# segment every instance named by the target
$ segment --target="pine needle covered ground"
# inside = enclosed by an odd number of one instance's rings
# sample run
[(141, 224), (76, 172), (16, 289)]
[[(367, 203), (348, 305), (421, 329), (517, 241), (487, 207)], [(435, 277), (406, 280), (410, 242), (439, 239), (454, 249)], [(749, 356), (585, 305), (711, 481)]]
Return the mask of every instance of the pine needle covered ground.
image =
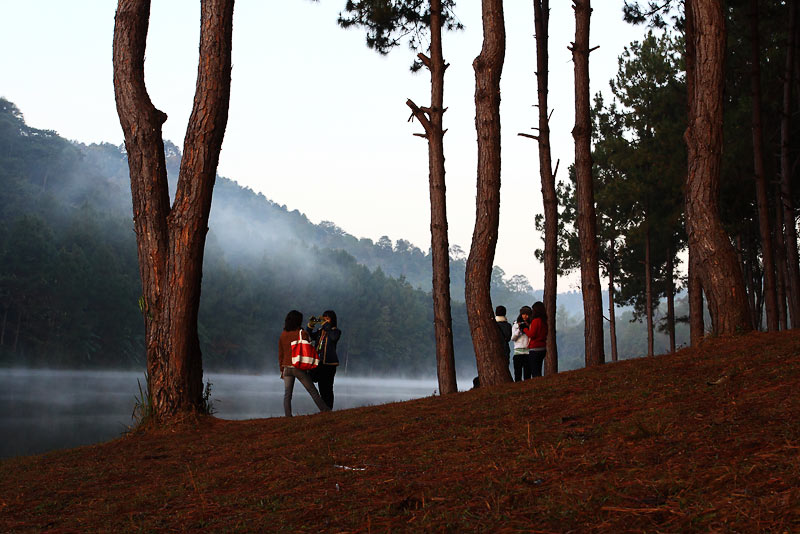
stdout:
[(701, 347), (654, 358), (643, 358), (521, 383), (399, 403), (292, 418), (228, 421), (210, 418), (193, 427), (142, 432), (107, 443), (37, 456), (5, 460), (0, 463), (0, 532), (10, 532), (524, 532), (800, 532), (800, 331), (707, 340)]

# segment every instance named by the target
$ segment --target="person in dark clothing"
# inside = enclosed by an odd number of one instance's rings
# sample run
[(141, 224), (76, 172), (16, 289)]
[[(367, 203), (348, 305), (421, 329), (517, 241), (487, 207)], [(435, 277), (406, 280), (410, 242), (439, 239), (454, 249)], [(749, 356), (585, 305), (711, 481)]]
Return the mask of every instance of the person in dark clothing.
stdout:
[(286, 417), (292, 417), (292, 411), (291, 404), (295, 380), (299, 380), (311, 396), (321, 413), (330, 410), (314, 386), (312, 380), (306, 372), (293, 366), (292, 361), (292, 344), (300, 339), (308, 340), (308, 335), (302, 329), (303, 314), (296, 310), (292, 310), (286, 315), (284, 327), (279, 339), (278, 359), (281, 377), (284, 382), (284, 409)]
[(506, 315), (507, 311), (504, 306), (501, 305), (496, 307), (496, 315), (495, 319), (504, 344), (504, 352), (503, 354), (505, 358), (507, 367), (510, 360), (510, 348), (509, 343), (511, 340), (512, 330), (512, 326), (507, 320)]
[(334, 379), (339, 362), (337, 351), (337, 344), (341, 336), (341, 330), (338, 329), (336, 313), (332, 310), (328, 310), (322, 313), (323, 323), (319, 330), (315, 330), (315, 325), (309, 324), (308, 333), (317, 348), (320, 360), (320, 364), (312, 372), (312, 376), (318, 384), (320, 395), (329, 408), (333, 409), (334, 397), (333, 389)]

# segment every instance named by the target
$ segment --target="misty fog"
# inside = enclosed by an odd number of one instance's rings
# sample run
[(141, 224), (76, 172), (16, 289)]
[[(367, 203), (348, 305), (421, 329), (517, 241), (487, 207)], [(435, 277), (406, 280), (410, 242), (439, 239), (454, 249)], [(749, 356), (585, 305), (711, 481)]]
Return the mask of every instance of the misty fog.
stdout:
[[(139, 392), (137, 381), (144, 387), (143, 373), (120, 371), (84, 371), (5, 369), (0, 371), (0, 403), (5, 407), (0, 417), (0, 458), (41, 453), (53, 450), (91, 444), (119, 438), (134, 424), (132, 414)], [(251, 419), (283, 416), (283, 382), (276, 371), (262, 375), (243, 375), (207, 373), (203, 379), (211, 383), (211, 401), (215, 416), (224, 419)], [(364, 378), (336, 376), (335, 389), (335, 410), (389, 403), (434, 395), (439, 388), (435, 380)], [(292, 403), (294, 415), (315, 414), (317, 410), (308, 394), (296, 383)], [(467, 381), (462, 381), (462, 387), (467, 387)]]

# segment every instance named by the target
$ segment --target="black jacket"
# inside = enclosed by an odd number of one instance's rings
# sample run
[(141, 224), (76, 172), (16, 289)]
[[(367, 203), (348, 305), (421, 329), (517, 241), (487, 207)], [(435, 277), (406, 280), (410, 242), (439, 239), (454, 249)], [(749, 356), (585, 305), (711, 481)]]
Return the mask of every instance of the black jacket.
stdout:
[(497, 321), (498, 328), (501, 334), (502, 339), (504, 343), (506, 357), (510, 357), (510, 348), (509, 343), (511, 339), (512, 333), (512, 325), (506, 320), (501, 321)]
[(320, 329), (315, 331), (310, 329), (306, 329), (310, 337), (318, 351), (320, 359), (320, 364), (333, 365), (339, 365), (339, 361), (337, 351), (337, 344), (341, 336), (341, 331), (337, 327), (333, 327), (328, 323), (324, 323)]

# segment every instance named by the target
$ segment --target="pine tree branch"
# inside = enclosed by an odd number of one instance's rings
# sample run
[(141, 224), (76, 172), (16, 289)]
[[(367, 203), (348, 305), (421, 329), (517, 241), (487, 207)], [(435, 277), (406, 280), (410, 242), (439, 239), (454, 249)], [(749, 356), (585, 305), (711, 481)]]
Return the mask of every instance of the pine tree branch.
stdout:
[(413, 134), (422, 137), (428, 137), (434, 129), (429, 118), (430, 108), (421, 108), (414, 103), (411, 99), (408, 99), (406, 103), (412, 111), (412, 114), (409, 118), (409, 123), (416, 117), (423, 127), (426, 133), (424, 134)]

